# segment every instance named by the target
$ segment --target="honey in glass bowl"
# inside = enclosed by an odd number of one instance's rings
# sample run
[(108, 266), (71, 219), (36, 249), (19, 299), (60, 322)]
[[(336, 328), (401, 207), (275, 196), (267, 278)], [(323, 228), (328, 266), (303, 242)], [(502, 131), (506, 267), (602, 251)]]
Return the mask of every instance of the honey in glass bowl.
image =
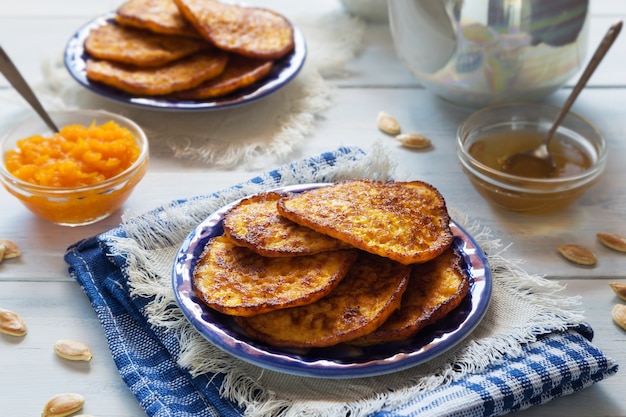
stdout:
[(534, 103), (508, 103), (486, 108), (473, 114), (460, 125), (457, 134), (457, 157), (462, 169), (478, 192), (493, 205), (514, 212), (526, 214), (541, 214), (564, 209), (577, 199), (598, 180), (606, 164), (606, 141), (593, 125), (581, 117), (570, 112), (558, 128), (548, 148), (556, 164), (556, 171), (549, 177), (539, 175), (533, 165), (528, 165), (521, 175), (513, 175), (503, 171), (504, 160), (512, 154), (536, 148), (546, 136), (559, 111), (558, 107)]
[[(545, 138), (548, 132), (537, 130), (523, 129), (525, 130), (508, 130), (487, 133), (472, 143), (468, 151), (476, 160), (496, 170), (502, 170), (506, 159), (511, 155), (528, 151), (537, 148)], [(556, 132), (550, 142), (549, 151), (555, 166), (555, 172), (549, 177), (543, 175), (545, 170), (537, 169), (530, 158), (526, 165), (520, 167), (519, 175), (526, 177), (537, 178), (568, 177), (581, 174), (590, 169), (593, 164), (591, 153), (584, 142), (576, 139), (575, 135)]]

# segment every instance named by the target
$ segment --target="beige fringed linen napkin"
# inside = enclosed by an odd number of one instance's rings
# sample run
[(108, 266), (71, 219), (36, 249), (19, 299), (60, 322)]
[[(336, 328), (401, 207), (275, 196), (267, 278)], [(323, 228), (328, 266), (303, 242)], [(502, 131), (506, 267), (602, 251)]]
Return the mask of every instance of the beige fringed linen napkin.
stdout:
[(231, 356), (210, 343), (192, 326), (178, 306), (172, 284), (172, 264), (180, 244), (197, 224), (224, 205), (250, 194), (284, 185), (329, 182), (352, 178), (393, 179), (395, 165), (379, 144), (366, 153), (356, 148), (341, 148), (316, 157), (296, 162), (237, 186), (209, 195), (172, 203), (140, 216), (127, 214), (119, 227), (101, 235), (76, 243), (67, 250), (66, 258), (72, 275), (83, 287), (102, 323), (116, 364), (123, 378), (150, 416), (248, 416), (252, 417), (289, 416), (495, 416), (539, 404), (586, 387), (616, 372), (617, 364), (589, 343), (591, 333), (579, 309), (579, 300), (560, 296), (561, 285), (524, 272), (519, 261), (507, 259), (499, 241), (494, 239), (489, 231), (459, 213), (451, 212), (454, 220), (468, 230), (486, 253), (493, 277), (492, 298), (484, 318), (466, 339), (434, 359), (402, 371), (377, 376), (339, 379), (312, 378), (268, 370)]

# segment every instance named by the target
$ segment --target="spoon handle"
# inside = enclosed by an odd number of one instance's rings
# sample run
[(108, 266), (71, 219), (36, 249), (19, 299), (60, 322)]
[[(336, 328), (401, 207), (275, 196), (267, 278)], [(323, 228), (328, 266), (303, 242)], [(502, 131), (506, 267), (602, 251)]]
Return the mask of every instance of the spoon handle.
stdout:
[(29, 86), (2, 47), (0, 47), (0, 70), (9, 82), (22, 96), (35, 110), (44, 121), (55, 133), (59, 133), (59, 129), (51, 119)]
[(566, 101), (547, 135), (547, 141), (551, 138), (567, 113), (568, 113), (571, 107), (581, 91), (585, 86), (597, 67), (604, 57), (606, 53), (610, 48), (622, 29), (622, 21), (620, 20), (611, 26), (605, 35), (601, 43), (598, 47), (577, 83)]

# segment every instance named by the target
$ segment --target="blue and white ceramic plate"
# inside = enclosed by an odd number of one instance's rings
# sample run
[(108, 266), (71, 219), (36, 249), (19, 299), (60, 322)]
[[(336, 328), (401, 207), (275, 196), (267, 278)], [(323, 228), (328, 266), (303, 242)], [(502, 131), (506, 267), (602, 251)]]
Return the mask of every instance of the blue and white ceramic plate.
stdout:
[[(470, 291), (459, 307), (435, 324), (424, 329), (414, 338), (404, 342), (365, 347), (341, 346), (303, 350), (274, 348), (249, 338), (234, 322), (231, 317), (217, 312), (206, 306), (195, 294), (192, 287), (192, 273), (197, 261), (209, 239), (223, 233), (222, 222), (224, 215), (237, 201), (222, 208), (200, 223), (186, 238), (179, 249), (173, 267), (173, 286), (178, 304), (188, 320), (206, 339), (221, 349), (238, 358), (264, 368), (295, 375), (325, 378), (350, 378), (374, 376), (395, 372), (423, 363), (447, 351), (463, 340), (480, 322), (487, 310), (491, 295), (492, 283), (490, 271), (485, 255), (475, 241), (466, 231), (453, 221), (450, 226), (455, 237), (453, 246), (462, 256), (465, 270), (471, 278)], [(300, 192), (328, 184), (308, 184), (280, 188), (273, 191), (282, 192)]]
[(270, 73), (263, 79), (254, 84), (223, 97), (204, 100), (176, 100), (158, 97), (136, 96), (115, 89), (103, 84), (89, 80), (86, 75), (86, 63), (89, 55), (84, 48), (84, 41), (91, 30), (113, 20), (115, 13), (108, 13), (92, 20), (79, 29), (71, 38), (67, 44), (64, 56), (65, 65), (72, 77), (82, 85), (91, 91), (109, 99), (126, 104), (147, 108), (166, 110), (186, 111), (203, 110), (215, 110), (234, 107), (250, 103), (265, 97), (277, 91), (286, 85), (297, 75), (304, 64), (307, 52), (305, 38), (299, 29), (294, 26), (294, 35), (295, 47), (293, 51), (276, 62)]

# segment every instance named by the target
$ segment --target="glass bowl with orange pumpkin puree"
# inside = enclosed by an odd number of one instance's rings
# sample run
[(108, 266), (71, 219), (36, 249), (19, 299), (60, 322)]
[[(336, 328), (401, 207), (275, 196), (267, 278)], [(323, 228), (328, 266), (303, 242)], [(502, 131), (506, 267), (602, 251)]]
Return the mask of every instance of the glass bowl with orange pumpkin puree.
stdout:
[(101, 110), (68, 110), (49, 113), (61, 131), (53, 133), (38, 116), (34, 116), (7, 133), (0, 140), (1, 161), (0, 170), (0, 179), (6, 190), (21, 201), (31, 212), (44, 219), (59, 225), (76, 226), (90, 224), (106, 218), (120, 208), (146, 173), (149, 159), (148, 142), (145, 133), (137, 124), (123, 116)]
[(503, 164), (507, 157), (518, 152), (522, 152), (536, 148), (546, 136), (559, 111), (558, 107), (537, 103), (506, 103), (485, 108), (469, 116), (459, 127), (457, 133), (457, 158), (462, 169), (480, 195), (496, 207), (523, 214), (542, 214), (564, 209), (577, 199), (600, 178), (606, 165), (607, 151), (605, 139), (593, 124), (575, 113), (569, 112), (556, 131), (549, 145), (549, 149), (556, 166), (554, 172), (550, 174), (536, 172), (531, 165), (516, 176), (504, 171)]

